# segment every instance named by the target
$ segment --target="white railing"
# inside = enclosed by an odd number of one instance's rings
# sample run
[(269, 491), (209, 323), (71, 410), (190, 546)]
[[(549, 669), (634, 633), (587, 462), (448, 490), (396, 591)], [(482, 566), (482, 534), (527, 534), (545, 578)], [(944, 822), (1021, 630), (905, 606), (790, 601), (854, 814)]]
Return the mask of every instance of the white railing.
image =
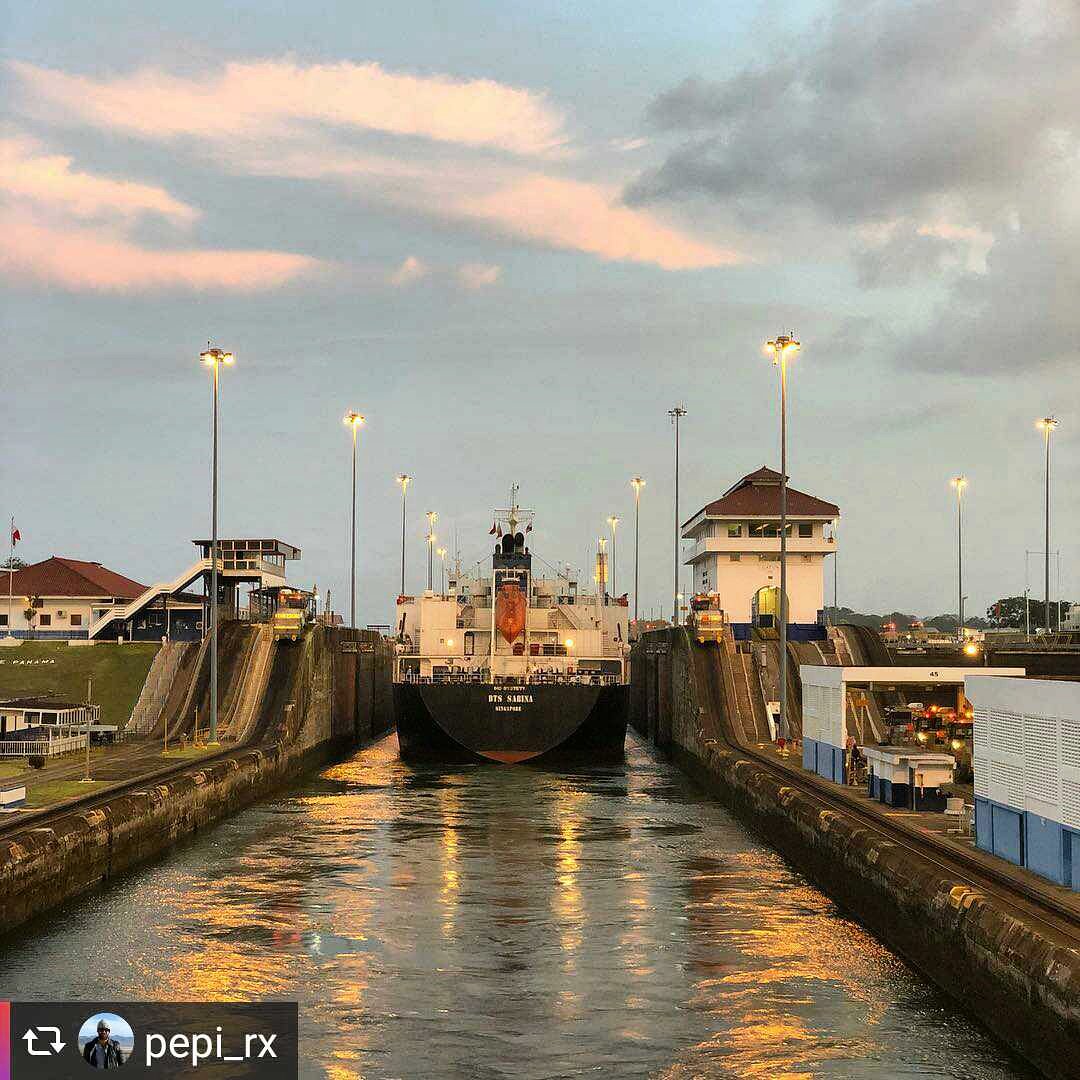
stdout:
[(86, 748), (87, 733), (83, 733), (60, 736), (50, 736), (46, 739), (34, 740), (0, 740), (0, 757), (24, 757), (37, 756), (52, 757)]
[(413, 672), (401, 672), (398, 681), (409, 684), (484, 684), (501, 687), (544, 684), (561, 685), (620, 685), (623, 681), (622, 675), (586, 672), (566, 673), (531, 673), (523, 677), (497, 677), (494, 683), (487, 671), (482, 672), (439, 672), (429, 675), (423, 675)]

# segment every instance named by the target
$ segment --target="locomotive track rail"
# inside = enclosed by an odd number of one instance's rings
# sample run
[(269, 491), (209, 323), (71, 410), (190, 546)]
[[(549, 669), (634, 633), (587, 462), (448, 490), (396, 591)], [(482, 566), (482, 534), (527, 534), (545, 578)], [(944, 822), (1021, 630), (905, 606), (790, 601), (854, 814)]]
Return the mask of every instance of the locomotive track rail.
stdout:
[(822, 781), (781, 764), (766, 753), (741, 741), (732, 728), (726, 706), (720, 672), (713, 656), (689, 643), (693, 655), (695, 675), (705, 690), (719, 741), (734, 753), (752, 761), (786, 785), (796, 787), (824, 808), (844, 813), (920, 859), (931, 864), (949, 878), (993, 899), (1025, 920), (1037, 924), (1065, 947), (1080, 950), (1080, 920), (1075, 909), (1051, 892), (1017, 874), (997, 870), (977, 857), (929, 833), (918, 833), (862, 804), (839, 788), (834, 792)]
[(16, 834), (31, 829), (50, 826), (54, 822), (72, 815), (81, 814), (99, 807), (119, 797), (168, 780), (189, 771), (196, 771), (208, 765), (222, 760), (240, 756), (252, 750), (251, 746), (227, 748), (207, 754), (197, 759), (185, 760), (144, 773), (132, 778), (112, 783), (105, 789), (52, 806), (30, 811), (25, 811), (0, 820), (0, 840), (5, 840)]

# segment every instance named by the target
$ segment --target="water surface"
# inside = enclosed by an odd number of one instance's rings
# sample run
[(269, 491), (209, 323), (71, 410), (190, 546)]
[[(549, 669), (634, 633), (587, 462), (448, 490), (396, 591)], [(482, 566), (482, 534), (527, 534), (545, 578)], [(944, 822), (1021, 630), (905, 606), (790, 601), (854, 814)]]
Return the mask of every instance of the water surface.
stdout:
[(563, 774), (488, 765), (443, 771), (404, 766), (392, 737), (288, 793), (243, 812), (169, 855), (30, 927), (26, 941), (0, 941), (0, 997), (17, 999), (200, 999), (285, 997), (300, 999), (302, 1075), (328, 1078), (546, 1077), (959, 1078), (985, 1080), (1033, 1076), (718, 806), (640, 744), (630, 742), (626, 768)]

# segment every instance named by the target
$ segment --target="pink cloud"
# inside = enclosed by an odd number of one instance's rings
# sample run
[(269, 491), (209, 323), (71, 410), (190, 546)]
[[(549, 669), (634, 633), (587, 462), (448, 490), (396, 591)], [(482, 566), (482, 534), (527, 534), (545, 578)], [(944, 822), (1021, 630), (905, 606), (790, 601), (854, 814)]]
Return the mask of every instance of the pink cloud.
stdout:
[(289, 61), (228, 62), (222, 70), (187, 79), (151, 67), (110, 79), (93, 79), (16, 61), (9, 64), (27, 90), (30, 104), (46, 104), (103, 128), (125, 130), (153, 139), (187, 136), (218, 139), (274, 133), (315, 121), (348, 128), (418, 137), (476, 147), (494, 147), (518, 154), (534, 155), (555, 152), (565, 141), (561, 115), (539, 94), (486, 79), (458, 80), (443, 76), (418, 76), (389, 72), (376, 63), (299, 64)]
[(200, 214), (196, 209), (176, 199), (161, 187), (125, 180), (117, 180), (74, 170), (69, 156), (44, 153), (35, 141), (21, 137), (0, 138), (0, 191), (9, 197), (21, 199), (82, 219), (112, 215), (130, 219), (146, 214), (156, 214), (183, 225), (192, 223)]
[(493, 285), (497, 282), (502, 269), (497, 265), (488, 264), (468, 263), (458, 268), (458, 278), (464, 286), (471, 289), (478, 289)]
[(390, 283), (396, 286), (406, 286), (414, 283), (429, 274), (429, 269), (423, 261), (416, 257), (410, 255), (404, 259), (401, 265), (389, 275), (388, 279)]
[(60, 227), (32, 222), (26, 215), (0, 214), (4, 244), (0, 246), (0, 272), (10, 279), (48, 284), (74, 290), (139, 292), (171, 288), (198, 290), (216, 289), (239, 292), (250, 292), (276, 287), (309, 273), (319, 266), (316, 260), (301, 255), (269, 251), (203, 250), (196, 249), (156, 251), (142, 248), (124, 238), (96, 229)]
[(652, 214), (620, 205), (617, 190), (595, 184), (541, 175), (532, 175), (510, 182), (486, 194), (464, 196), (450, 203), (449, 213), (479, 221), (499, 231), (556, 247), (587, 252), (608, 260), (656, 264), (667, 271), (731, 265), (743, 261), (737, 252), (722, 249), (663, 224)]

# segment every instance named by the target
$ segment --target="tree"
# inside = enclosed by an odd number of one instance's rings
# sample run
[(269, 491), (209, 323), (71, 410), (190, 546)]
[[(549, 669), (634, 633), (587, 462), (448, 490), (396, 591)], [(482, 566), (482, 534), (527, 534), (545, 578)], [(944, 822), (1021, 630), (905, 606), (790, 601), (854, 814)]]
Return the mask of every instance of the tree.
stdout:
[[(1025, 596), (1002, 597), (986, 610), (990, 626), (997, 628), (1007, 628), (1026, 629), (1027, 619), (1025, 612)], [(1046, 627), (1046, 610), (1044, 601), (1029, 597), (1027, 602), (1031, 631)], [(1058, 605), (1056, 601), (1050, 601), (1050, 627), (1056, 629), (1058, 624)], [(1063, 600), (1061, 604), (1062, 616), (1066, 613), (1072, 602)]]
[(40, 602), (38, 598), (32, 596), (27, 598), (27, 606), (24, 613), (27, 623), (32, 638), (33, 623), (34, 619), (37, 614), (37, 607)]
[(0, 563), (0, 570), (13, 570), (17, 571), (25, 568), (28, 564), (23, 560), (16, 556), (11, 556)]

